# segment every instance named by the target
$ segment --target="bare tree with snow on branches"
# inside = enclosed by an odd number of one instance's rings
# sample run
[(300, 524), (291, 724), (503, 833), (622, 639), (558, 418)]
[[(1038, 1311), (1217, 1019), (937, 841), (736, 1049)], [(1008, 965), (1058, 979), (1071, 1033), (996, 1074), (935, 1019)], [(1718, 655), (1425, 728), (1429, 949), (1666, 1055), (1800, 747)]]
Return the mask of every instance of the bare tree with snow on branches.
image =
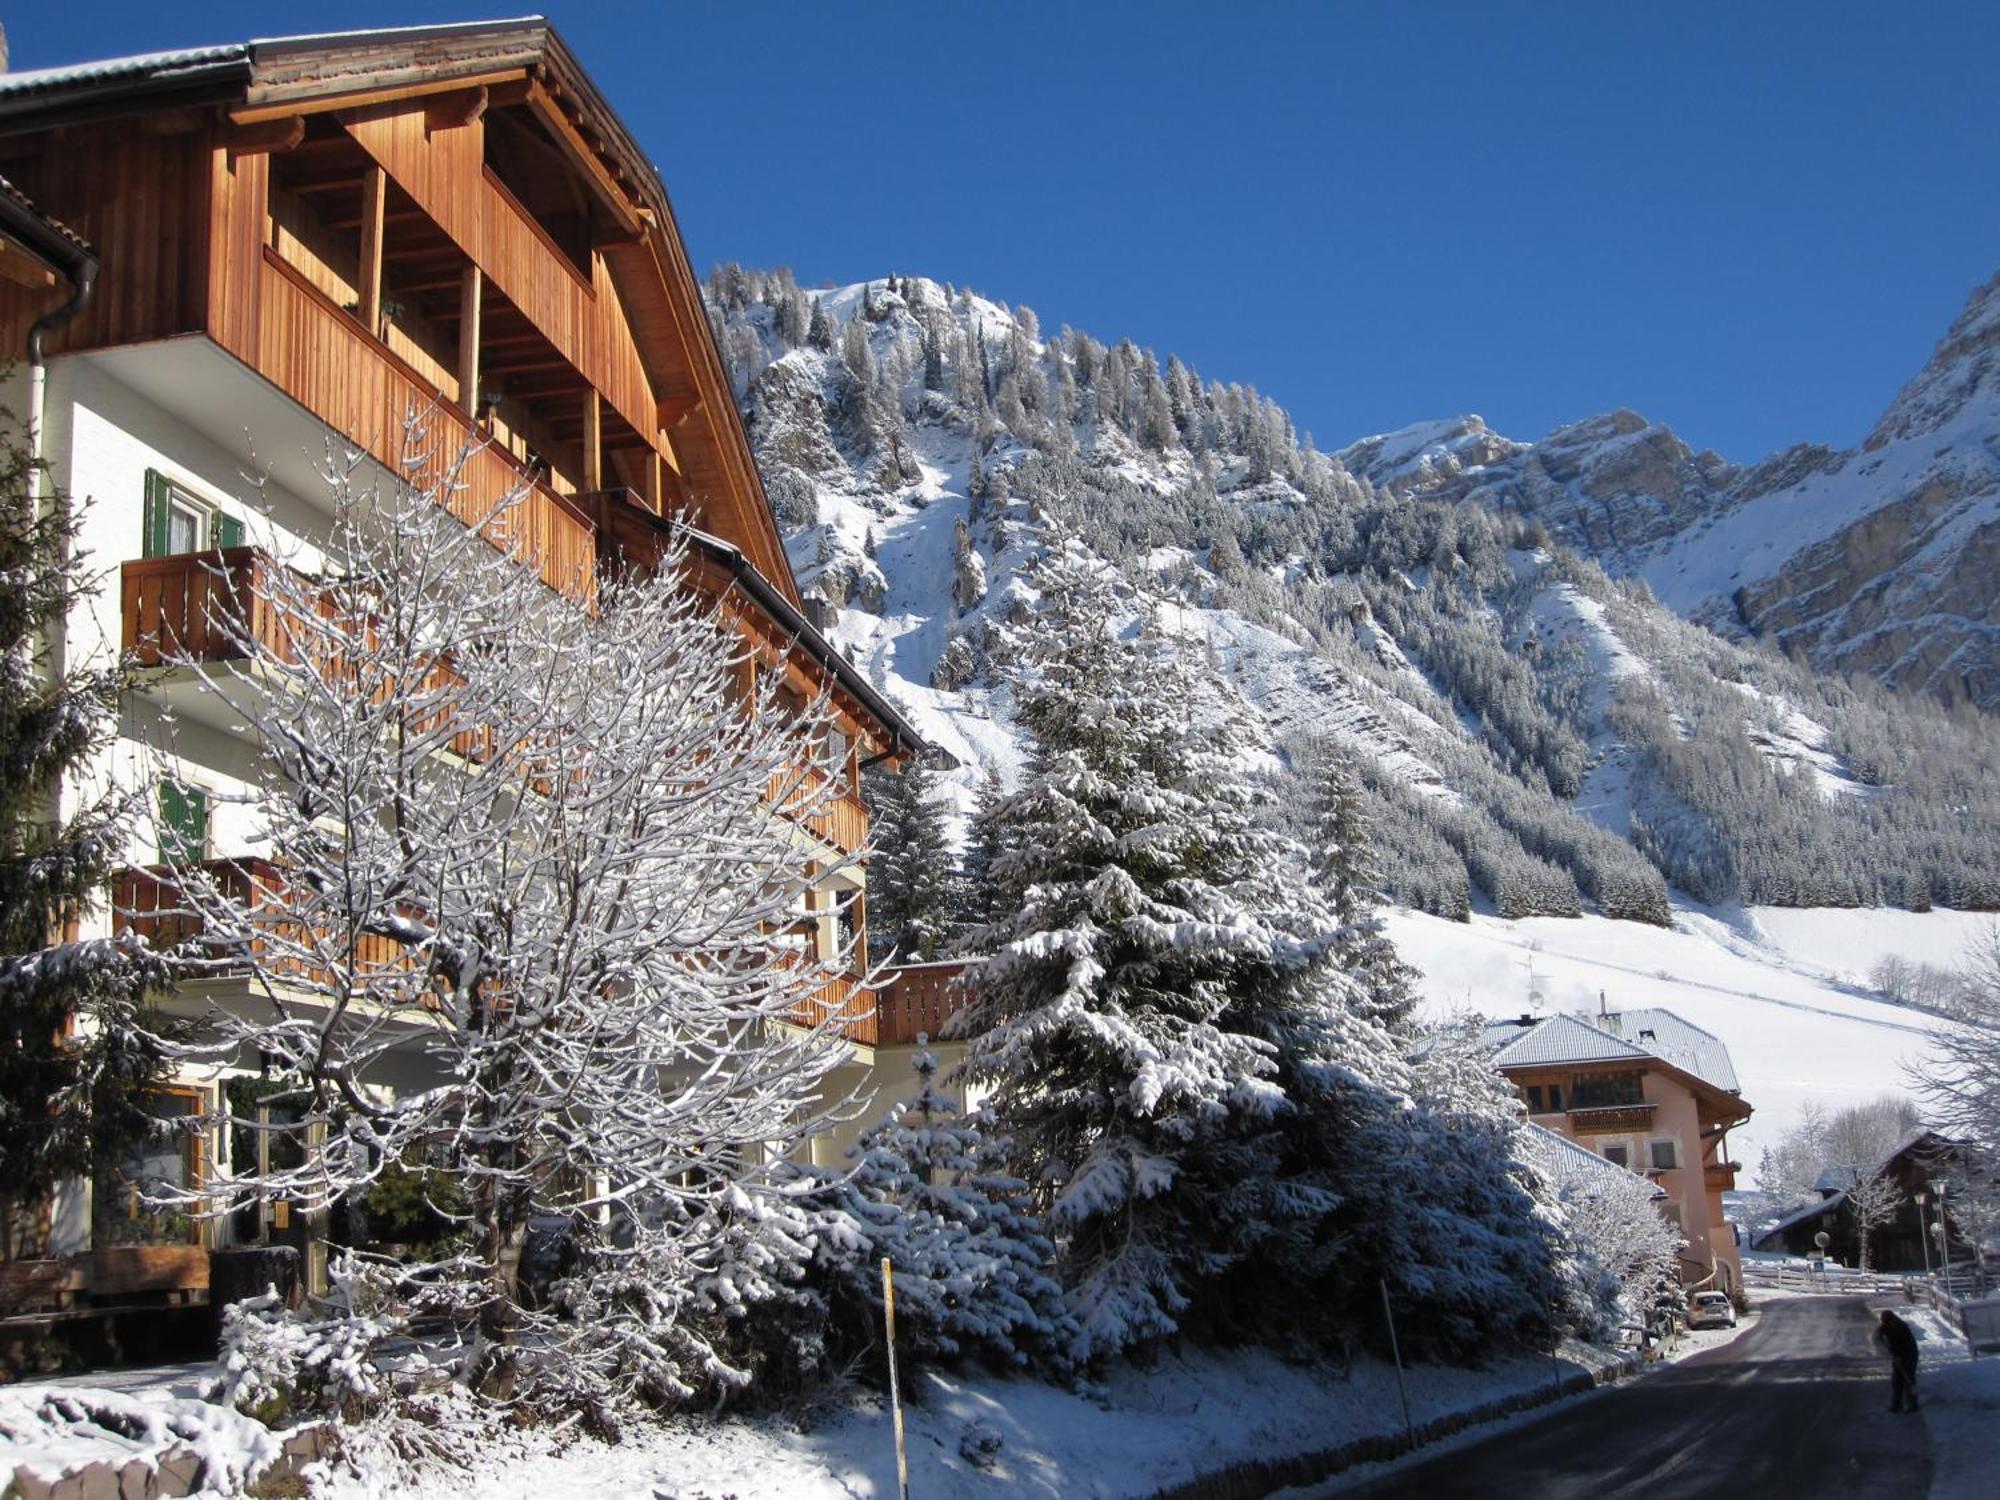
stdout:
[[(335, 521), (315, 570), (275, 563), (260, 569), (256, 625), (244, 599), (212, 621), (241, 660), (227, 669), (183, 658), (266, 751), (245, 800), (255, 860), (181, 866), (165, 876), (168, 898), (200, 931), (183, 955), (198, 970), (248, 975), (248, 1000), (212, 1009), (207, 1056), (263, 1067), (300, 1148), (297, 1166), (215, 1180), (191, 1191), (211, 1214), (263, 1192), (313, 1213), (407, 1165), (448, 1173), (466, 1190), (472, 1253), (457, 1269), (482, 1308), (468, 1377), (521, 1368), (519, 1350), (560, 1351), (524, 1372), (596, 1401), (675, 1401), (746, 1378), (722, 1353), (725, 1323), (782, 1286), (811, 1250), (780, 1160), (829, 1110), (827, 1072), (841, 1052), (810, 1018), (850, 955), (815, 956), (796, 935), (809, 877), (797, 827), (837, 792), (805, 776), (824, 706), (786, 713), (725, 616), (679, 581), (682, 559), (551, 589), (527, 551), (521, 494), (464, 520), (463, 462), (429, 463), (430, 433), (418, 415), (404, 433), (410, 479), (377, 483), (354, 455), (328, 463)], [(549, 1307), (527, 1308), (513, 1272), (531, 1219), (562, 1220), (580, 1255)]]

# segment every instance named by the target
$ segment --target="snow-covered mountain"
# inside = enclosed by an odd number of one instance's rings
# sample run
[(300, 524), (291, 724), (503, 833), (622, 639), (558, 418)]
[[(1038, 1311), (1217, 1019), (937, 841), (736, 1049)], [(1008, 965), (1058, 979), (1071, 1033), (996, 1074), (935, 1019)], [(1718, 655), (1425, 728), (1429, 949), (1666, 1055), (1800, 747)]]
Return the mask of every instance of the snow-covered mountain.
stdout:
[[(1134, 617), (1188, 637), (1210, 661), (1273, 772), (1334, 747), (1355, 755), (1367, 782), (1391, 891), (1402, 904), (1450, 916), (1598, 913), (1665, 922), (1671, 887), (1706, 902), (2000, 907), (2000, 731), (1990, 720), (1855, 691), (1769, 652), (1734, 646), (1550, 537), (1545, 511), (1476, 487), (1507, 471), (1549, 488), (1600, 475), (1631, 545), (1667, 546), (1725, 467), (1620, 414), (1532, 450), (1467, 421), (1374, 441), (1329, 457), (1299, 442), (1287, 414), (1251, 389), (1204, 382), (1179, 361), (1071, 331), (1045, 337), (1033, 313), (914, 276), (809, 293), (785, 275), (724, 267), (710, 286), (721, 343), (737, 378), (757, 455), (802, 583), (825, 603), (832, 637), (960, 763), (951, 780), (962, 811), (989, 767), (1007, 775), (1020, 754), (1004, 682), (1012, 635), (1035, 601), (1019, 572), (1051, 520), (1075, 529), (1132, 586)], [(1906, 423), (1968, 420), (1984, 369), (1909, 395)]]
[[(1005, 676), (1015, 632), (1037, 602), (1021, 571), (1052, 522), (1074, 530), (1129, 582), (1135, 620), (1181, 636), (1216, 669), (1218, 706), (1247, 726), (1247, 754), (1274, 773), (1335, 748), (1361, 767), (1399, 944), (1422, 971), (1433, 1010), (1591, 1007), (1597, 994), (1681, 1010), (1731, 1043), (1760, 1116), (1742, 1138), (1752, 1149), (1791, 1126), (1808, 1100), (1847, 1105), (1904, 1085), (1899, 1067), (1922, 1056), (1934, 1021), (1867, 995), (1865, 971), (1882, 954), (1949, 963), (1977, 917), (1923, 907), (2000, 908), (2000, 728), (1989, 718), (1860, 689), (1692, 624), (1549, 535), (1557, 526), (1460, 497), (1470, 472), (1529, 471), (1528, 450), (1466, 419), (1324, 455), (1299, 442), (1285, 413), (1250, 389), (1203, 382), (1179, 362), (1068, 331), (1046, 337), (1031, 312), (916, 277), (806, 292), (787, 275), (723, 267), (709, 287), (716, 324), (796, 569), (839, 645), (958, 762), (944, 779), (962, 817), (988, 773), (1010, 779), (1023, 753)], [(1618, 535), (1663, 547), (1727, 467), (1620, 413), (1539, 448), (1537, 475), (1621, 472)], [(1783, 912), (1814, 905), (1915, 906), (1919, 911)]]
[(1423, 424), (1352, 444), (1338, 455), (1348, 468), (1397, 493), (1474, 501), (1531, 518), (1617, 574), (1642, 577), (1662, 602), (1712, 627), (1803, 650), (1822, 669), (1871, 674), (1891, 684), (2000, 708), (2000, 375), (2000, 275), (1974, 292), (1924, 368), (1906, 385), (1859, 448), (1843, 452), (1799, 444), (1745, 468), (1691, 448), (1669, 428), (1622, 409), (1567, 426), (1532, 444), (1493, 434), (1476, 415)]

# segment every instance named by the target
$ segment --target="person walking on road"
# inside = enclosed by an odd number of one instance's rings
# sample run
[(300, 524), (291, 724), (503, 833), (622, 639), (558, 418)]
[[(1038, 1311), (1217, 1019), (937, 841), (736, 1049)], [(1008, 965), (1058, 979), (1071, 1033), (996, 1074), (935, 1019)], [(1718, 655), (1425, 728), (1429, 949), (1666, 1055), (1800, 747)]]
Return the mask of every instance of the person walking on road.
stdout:
[(1883, 1309), (1874, 1340), (1884, 1347), (1891, 1361), (1891, 1412), (1916, 1412), (1918, 1408), (1916, 1383), (1919, 1348), (1915, 1335), (1909, 1325), (1892, 1311)]

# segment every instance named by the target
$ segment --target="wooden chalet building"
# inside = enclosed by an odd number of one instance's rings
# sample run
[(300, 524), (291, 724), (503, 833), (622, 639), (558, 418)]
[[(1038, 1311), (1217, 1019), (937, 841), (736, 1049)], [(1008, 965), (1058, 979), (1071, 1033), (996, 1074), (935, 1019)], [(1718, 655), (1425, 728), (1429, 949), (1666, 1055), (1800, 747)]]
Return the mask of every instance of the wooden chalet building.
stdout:
[(1531, 1121), (1650, 1179), (1663, 1191), (1662, 1211), (1686, 1238), (1680, 1265), (1684, 1283), (1734, 1292), (1742, 1283), (1736, 1232), (1723, 1213), (1722, 1194), (1734, 1188), (1740, 1165), (1727, 1157), (1727, 1131), (1750, 1117), (1726, 1048), (1718, 1038), (1666, 1010), (1644, 1009), (1586, 1017), (1563, 1015), (1497, 1023), (1487, 1029), (1496, 1066), (1521, 1095)]
[[(224, 567), (251, 595), (269, 555), (324, 533), (332, 512), (313, 462), (331, 431), (388, 469), (399, 464), (404, 414), (428, 406), (440, 452), (483, 438), (467, 469), (474, 507), (528, 485), (527, 524), (550, 585), (572, 588), (622, 558), (658, 559), (677, 527), (691, 535), (695, 577), (754, 641), (760, 670), (782, 673), (800, 695), (829, 694), (837, 726), (815, 771), (845, 789), (829, 813), (799, 830), (801, 858), (829, 870), (806, 921), (822, 953), (835, 953), (843, 925), (865, 942), (865, 872), (847, 859), (868, 837), (859, 772), (921, 750), (919, 735), (811, 625), (756, 470), (664, 187), (648, 160), (544, 19), (252, 41), (0, 77), (0, 338), (15, 369), (5, 403), (27, 419), (56, 486), (91, 503), (81, 547), (116, 574), (102, 597), (76, 611), (61, 647), (75, 661), (203, 639), (204, 582)], [(228, 1131), (214, 1128), (131, 1164), (123, 1182), (78, 1183), (47, 1206), (32, 1275), (17, 1264), (0, 1282), (0, 1319), (202, 1299), (209, 1250), (235, 1238), (299, 1237), (280, 1203), (248, 1226), (146, 1212), (133, 1184), (227, 1170)], [(139, 777), (163, 709), (175, 714), (181, 771), (159, 806), (176, 848), (224, 862), (246, 846), (224, 794), (246, 784), (258, 750), (229, 735), (211, 697), (164, 667), (125, 710), (116, 774)], [(945, 993), (934, 984), (882, 1005), (853, 980), (826, 999), (847, 1018), (857, 1071), (942, 1022)], [(229, 1103), (228, 1070), (184, 1077), (158, 1102), (166, 1114), (215, 1115)], [(130, 890), (95, 922), (148, 926)], [(266, 476), (249, 505), (247, 474)], [(198, 1013), (209, 992), (177, 1001)]]
[[(1851, 1199), (1857, 1182), (1863, 1178), (1890, 1185), (1889, 1218), (1868, 1228), (1869, 1267), (1877, 1271), (1909, 1273), (1944, 1269), (1947, 1260), (1968, 1269), (1978, 1260), (1977, 1249), (1948, 1211), (1939, 1217), (1939, 1184), (1964, 1189), (1974, 1168), (1956, 1141), (1920, 1128), (1903, 1139), (1879, 1162), (1829, 1166), (1819, 1177), (1813, 1201), (1796, 1206), (1754, 1239), (1755, 1250), (1805, 1257), (1827, 1256), (1837, 1265), (1858, 1268), (1862, 1260), (1860, 1226)], [(1827, 1234), (1828, 1244), (1822, 1251), (1817, 1236)]]

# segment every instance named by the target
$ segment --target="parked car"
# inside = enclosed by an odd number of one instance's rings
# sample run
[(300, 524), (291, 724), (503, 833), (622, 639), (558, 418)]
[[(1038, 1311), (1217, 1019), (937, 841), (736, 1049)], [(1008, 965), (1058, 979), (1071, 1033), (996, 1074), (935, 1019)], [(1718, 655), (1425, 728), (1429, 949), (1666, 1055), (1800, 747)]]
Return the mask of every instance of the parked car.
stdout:
[(1710, 1328), (1728, 1328), (1737, 1326), (1738, 1318), (1733, 1302), (1728, 1294), (1720, 1291), (1697, 1292), (1691, 1299), (1687, 1319), (1687, 1327), (1691, 1329)]

